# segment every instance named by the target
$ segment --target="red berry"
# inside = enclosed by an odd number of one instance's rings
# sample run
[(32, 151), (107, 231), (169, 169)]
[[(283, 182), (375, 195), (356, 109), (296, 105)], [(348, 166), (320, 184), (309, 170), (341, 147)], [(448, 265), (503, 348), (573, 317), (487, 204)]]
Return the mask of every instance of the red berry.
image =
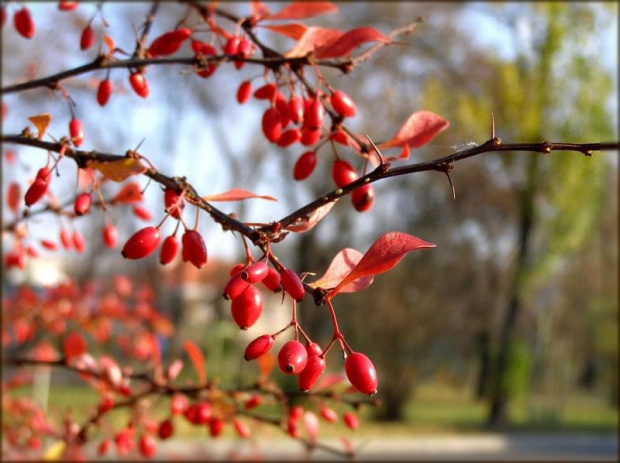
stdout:
[(321, 136), (321, 129), (309, 129), (305, 127), (302, 127), (301, 132), (302, 136), (301, 140), (301, 144), (305, 146), (310, 146), (316, 144), (319, 140)]
[(130, 84), (136, 94), (143, 98), (147, 97), (149, 93), (149, 87), (148, 82), (145, 78), (143, 74), (138, 72), (132, 72), (129, 77)]
[(333, 165), (332, 170), (332, 177), (337, 187), (341, 188), (349, 184), (358, 179), (358, 175), (354, 168), (347, 161), (341, 160), (336, 160)]
[(239, 104), (243, 104), (243, 103), (247, 102), (251, 95), (252, 90), (252, 86), (250, 81), (246, 81), (242, 82), (237, 91), (236, 97)]
[(277, 145), (281, 147), (286, 147), (298, 142), (301, 138), (301, 132), (298, 128), (294, 128), (288, 130), (284, 132), (278, 140)]
[(326, 365), (324, 358), (316, 355), (311, 355), (308, 359), (305, 367), (298, 376), (298, 384), (299, 388), (302, 392), (306, 392), (312, 388), (319, 378), (325, 371)]
[(359, 188), (358, 188), (351, 193), (351, 200), (353, 205), (357, 211), (362, 212), (369, 210), (373, 204), (375, 195), (373, 186), (370, 184), (366, 184)]
[(297, 405), (292, 407), (291, 407), (288, 414), (288, 418), (294, 422), (295, 422), (302, 418), (303, 414), (304, 411), (302, 407)]
[(182, 211), (184, 207), (184, 199), (179, 200), (180, 197), (173, 188), (166, 188), (164, 195), (164, 200), (166, 211), (170, 213), (171, 216), (177, 219), (180, 219)]
[(98, 455), (100, 456), (104, 456), (108, 451), (111, 444), (112, 443), (108, 440), (106, 439), (102, 441), (101, 442), (98, 447)]
[(14, 13), (14, 24), (15, 28), (19, 34), (28, 39), (33, 37), (35, 33), (35, 25), (30, 12), (28, 8), (24, 6), (24, 7)]
[(246, 268), (246, 264), (244, 263), (239, 263), (234, 266), (233, 266), (229, 272), (229, 276), (232, 276), (242, 271)]
[(34, 182), (29, 187), (25, 194), (25, 203), (27, 207), (29, 207), (37, 202), (44, 196), (47, 191), (48, 187), (48, 182), (40, 178), (36, 178)]
[(278, 141), (282, 134), (282, 122), (280, 112), (275, 108), (271, 107), (266, 110), (263, 115), (262, 120), (262, 129), (265, 136), (270, 142), (274, 143)]
[(82, 216), (88, 213), (91, 207), (92, 203), (92, 197), (91, 193), (84, 192), (77, 196), (74, 205), (74, 211), (77, 216)]
[(305, 368), (308, 360), (307, 352), (303, 344), (295, 340), (291, 340), (284, 344), (281, 348), (278, 354), (278, 361), (280, 369), (285, 373), (290, 375), (297, 374)]
[(275, 106), (280, 114), (282, 124), (282, 128), (287, 127), (291, 120), (289, 113), (289, 109), (288, 104), (283, 94), (278, 91), (275, 96)]
[(49, 250), (51, 250), (53, 251), (57, 249), (57, 244), (49, 240), (41, 240), (40, 242), (43, 247)]
[(60, 0), (58, 6), (59, 10), (64, 11), (71, 11), (76, 9), (79, 5), (78, 1), (66, 0)]
[[(194, 40), (191, 45), (193, 50), (195, 53), (197, 58), (204, 57), (213, 56), (217, 55), (217, 51), (212, 45), (202, 42)], [(200, 77), (207, 78), (213, 74), (216, 70), (218, 65), (217, 63), (208, 63), (205, 68), (196, 72)]]
[(69, 125), (69, 131), (71, 139), (73, 143), (76, 147), (80, 146), (83, 142), (83, 130), (82, 125), (80, 119), (72, 118)]
[(344, 92), (337, 90), (332, 93), (331, 98), (331, 103), (334, 110), (341, 115), (345, 117), (351, 117), (355, 116), (357, 111), (356, 106), (352, 98)]
[(224, 421), (221, 421), (223, 420), (216, 418), (214, 418), (210, 421), (209, 426), (209, 432), (212, 437), (217, 437), (222, 433), (224, 426)]
[(201, 269), (207, 262), (207, 249), (204, 241), (200, 233), (194, 230), (187, 230), (182, 237), (183, 253), (194, 266)]
[(261, 281), (268, 275), (269, 271), (269, 267), (267, 263), (260, 261), (261, 262), (256, 262), (250, 266), (242, 272), (241, 277), (246, 281), (253, 284)]
[(60, 232), (60, 240), (64, 248), (68, 250), (72, 248), (72, 240), (70, 235), (67, 229), (63, 228), (62, 228)]
[(82, 234), (78, 230), (74, 230), (72, 238), (73, 244), (77, 252), (81, 253), (84, 251), (85, 247), (85, 242)]
[(299, 158), (295, 164), (293, 171), (293, 178), (298, 181), (303, 180), (310, 176), (315, 168), (317, 161), (317, 157), (315, 151), (309, 151), (302, 154)]
[(231, 55), (235, 55), (238, 53), (238, 49), (241, 39), (237, 36), (233, 36), (228, 39), (223, 49), (224, 54)]
[(303, 119), (304, 109), (304, 105), (303, 100), (299, 97), (295, 96), (291, 96), (291, 97), (288, 103), (289, 114), (291, 119), (294, 123), (299, 124)]
[(62, 347), (64, 355), (68, 359), (81, 356), (83, 354), (87, 351), (87, 346), (86, 342), (80, 333), (72, 332), (66, 336), (63, 340)]
[(104, 79), (106, 80), (101, 81), (98, 88), (97, 95), (97, 101), (100, 106), (105, 106), (107, 103), (111, 95), (113, 89), (113, 85), (109, 79)]
[(273, 292), (278, 292), (282, 290), (281, 279), (280, 274), (274, 269), (270, 267), (267, 276), (260, 282)]
[(223, 297), (228, 300), (233, 299), (233, 300), (240, 296), (250, 284), (248, 281), (243, 280), (240, 273), (237, 273), (231, 277), (225, 287), (223, 293)]
[[(239, 40), (236, 55), (241, 58), (246, 59), (252, 56), (254, 50), (253, 47), (252, 42), (244, 37)], [(242, 61), (236, 61), (234, 64), (236, 69), (241, 69), (246, 63)]]
[(163, 440), (167, 439), (173, 435), (174, 429), (173, 423), (171, 419), (167, 419), (163, 421), (159, 424), (158, 431), (158, 436)]
[(257, 395), (253, 395), (249, 400), (245, 402), (244, 406), (246, 410), (250, 410), (255, 408), (262, 403), (261, 398), (261, 397)]
[(321, 416), (327, 421), (332, 423), (337, 421), (338, 417), (337, 413), (332, 409), (327, 407), (323, 407), (320, 411)]
[(297, 425), (296, 421), (289, 418), (287, 421), (287, 431), (290, 436), (294, 438), (299, 438), (301, 434), (298, 426)]
[(346, 146), (349, 146), (349, 138), (345, 131), (341, 129), (338, 129), (330, 134), (329, 139)]
[(200, 403), (191, 405), (183, 412), (185, 417), (190, 423), (199, 425), (203, 425), (208, 423), (211, 417), (212, 413), (212, 409), (210, 404), (206, 402), (202, 402)]
[(324, 117), (325, 111), (324, 107), (321, 101), (317, 99), (311, 99), (304, 113), (304, 121), (303, 125), (308, 129), (314, 130), (318, 129), (322, 126)]
[(161, 248), (160, 252), (159, 261), (161, 265), (166, 265), (173, 261), (177, 254), (178, 250), (178, 241), (174, 235), (169, 235), (164, 241)]
[(145, 221), (149, 222), (151, 221), (153, 217), (151, 213), (146, 208), (137, 205), (133, 207), (133, 212), (135, 216)]
[(378, 380), (376, 371), (373, 364), (368, 357), (363, 354), (358, 352), (354, 352), (347, 357), (345, 361), (345, 370), (347, 378), (352, 385), (361, 392), (367, 394), (372, 395), (376, 393), (378, 385)]
[(305, 294), (305, 290), (302, 282), (299, 277), (294, 271), (290, 269), (285, 269), (281, 274), (281, 283), (285, 291), (294, 299), (299, 302), (304, 298)]
[(233, 299), (231, 306), (232, 316), (239, 327), (244, 330), (248, 329), (250, 327), (257, 321), (261, 314), (263, 309), (263, 300), (261, 292), (256, 287), (249, 285), (237, 298)]
[(351, 429), (357, 429), (359, 426), (359, 421), (358, 419), (353, 413), (349, 412), (345, 412), (343, 415), (343, 419), (347, 427)]
[(103, 239), (104, 243), (107, 247), (112, 248), (116, 247), (118, 240), (118, 235), (116, 227), (112, 224), (106, 224), (103, 231)]
[(276, 84), (272, 83), (268, 83), (256, 89), (253, 96), (257, 99), (261, 99), (272, 100), (277, 90)]
[(95, 38), (94, 30), (92, 28), (89, 23), (82, 32), (80, 42), (80, 46), (81, 50), (86, 50), (90, 48), (94, 44)]
[(148, 434), (143, 434), (139, 440), (139, 449), (141, 454), (146, 458), (150, 458), (155, 455), (156, 451), (157, 445), (156, 441), (152, 435)]
[(174, 415), (178, 415), (184, 412), (188, 407), (188, 400), (186, 395), (180, 394), (175, 394), (171, 400), (171, 413)]
[(137, 231), (126, 243), (121, 253), (122, 253), (123, 257), (129, 259), (141, 259), (151, 254), (158, 246), (160, 239), (160, 230), (154, 227), (150, 226)]
[(274, 341), (273, 336), (267, 334), (258, 337), (248, 344), (245, 350), (244, 355), (245, 360), (249, 361), (257, 358), (261, 356), (265, 353), (270, 350), (273, 345)]
[(234, 423), (234, 427), (237, 433), (240, 437), (245, 438), (249, 437), (250, 433), (251, 433), (249, 428), (246, 423), (243, 422), (239, 420), (235, 420)]
[(322, 354), (323, 352), (322, 348), (317, 344), (317, 343), (313, 342), (311, 343), (306, 345), (306, 349), (309, 357), (314, 356), (318, 356)]

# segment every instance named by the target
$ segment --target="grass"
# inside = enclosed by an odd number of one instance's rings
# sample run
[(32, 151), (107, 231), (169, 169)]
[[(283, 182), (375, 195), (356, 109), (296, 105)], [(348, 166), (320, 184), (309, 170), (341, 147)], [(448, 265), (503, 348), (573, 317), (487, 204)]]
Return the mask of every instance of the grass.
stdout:
[[(322, 421), (321, 437), (339, 436), (360, 438), (407, 437), (424, 435), (461, 434), (485, 432), (486, 403), (473, 401), (468, 391), (442, 384), (427, 384), (419, 387), (414, 400), (407, 405), (403, 422), (389, 423), (372, 421), (372, 409), (366, 408), (360, 412), (361, 424), (359, 430), (351, 431), (342, 423), (328, 424)], [(511, 432), (618, 432), (618, 412), (606, 404), (604, 398), (589, 394), (574, 394), (565, 400), (563, 406), (554, 410), (549, 407), (549, 401), (542, 397), (516, 403), (509, 409), (512, 423)], [(47, 411), (59, 418), (63, 415), (62, 411), (71, 408), (78, 422), (83, 421), (94, 409), (97, 399), (96, 393), (90, 388), (76, 384), (59, 386), (51, 384)], [(204, 427), (189, 426), (184, 419), (176, 419), (175, 424), (175, 434), (180, 437), (200, 437), (208, 435)], [(168, 401), (154, 398), (152, 417), (158, 420), (168, 416)], [(109, 414), (105, 421), (117, 428), (127, 422), (128, 416), (127, 411), (119, 410)], [(261, 436), (279, 438), (282, 432), (266, 424), (261, 431)], [(16, 394), (29, 396), (33, 393), (28, 386), (18, 390)], [(339, 404), (333, 406), (339, 414), (349, 409)], [(224, 435), (232, 436), (232, 430), (228, 426)], [(266, 407), (257, 412), (269, 413)]]

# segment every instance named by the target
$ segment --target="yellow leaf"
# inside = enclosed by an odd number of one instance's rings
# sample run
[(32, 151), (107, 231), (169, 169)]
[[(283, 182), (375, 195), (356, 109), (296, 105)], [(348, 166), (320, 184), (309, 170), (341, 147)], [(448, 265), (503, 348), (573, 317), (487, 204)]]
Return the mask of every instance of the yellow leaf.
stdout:
[(45, 452), (41, 458), (45, 461), (58, 461), (62, 458), (66, 445), (64, 441), (57, 441), (51, 445)]
[(88, 163), (88, 167), (96, 169), (102, 173), (107, 179), (117, 182), (121, 182), (133, 175), (138, 175), (147, 171), (147, 168), (136, 159), (130, 158), (111, 162), (104, 162), (92, 161)]
[(29, 117), (28, 119), (35, 125), (38, 131), (38, 139), (42, 139), (52, 119), (51, 113), (44, 113), (39, 115)]

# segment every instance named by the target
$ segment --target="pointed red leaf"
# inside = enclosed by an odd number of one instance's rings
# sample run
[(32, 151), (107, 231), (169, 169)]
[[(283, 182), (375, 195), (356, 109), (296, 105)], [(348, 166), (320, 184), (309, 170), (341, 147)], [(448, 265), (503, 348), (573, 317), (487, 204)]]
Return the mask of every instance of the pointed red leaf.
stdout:
[(290, 38), (296, 40), (300, 40), (304, 33), (307, 31), (308, 27), (302, 24), (297, 23), (278, 25), (267, 25), (261, 26), (272, 31)]
[(346, 380), (343, 375), (335, 374), (326, 374), (320, 379), (318, 383), (313, 390), (317, 391), (321, 389), (327, 389), (332, 387)]
[(123, 186), (111, 200), (111, 204), (122, 203), (128, 204), (130, 203), (141, 202), (143, 198), (140, 186), (135, 182), (130, 182)]
[(271, 196), (265, 195), (259, 195), (240, 188), (235, 188), (225, 192), (217, 194), (211, 195), (207, 195), (202, 197), (205, 201), (214, 202), (221, 201), (219, 202), (230, 201), (238, 201), (242, 200), (255, 198), (268, 200), (273, 201), (277, 201), (277, 199)]
[(390, 140), (379, 145), (379, 149), (383, 149), (406, 144), (414, 148), (421, 147), (427, 143), (440, 132), (449, 127), (449, 122), (435, 113), (423, 110), (412, 113), (404, 124), (394, 136)]
[(261, 381), (265, 381), (269, 376), (275, 366), (276, 362), (275, 356), (270, 352), (266, 352), (257, 359), (258, 366), (260, 371), (260, 377)]
[[(326, 289), (331, 289), (337, 286), (351, 271), (363, 257), (363, 253), (351, 248), (346, 248), (337, 253), (323, 276), (309, 285), (314, 288), (320, 287)], [(360, 291), (370, 285), (373, 280), (373, 275), (363, 277), (351, 282), (339, 291), (343, 293)]]
[(287, 52), (284, 56), (289, 58), (296, 57), (301, 57), (306, 55), (310, 52), (314, 51), (317, 47), (326, 46), (334, 42), (344, 35), (342, 31), (335, 29), (313, 26), (308, 28), (293, 49)]
[(305, 232), (311, 229), (328, 214), (331, 209), (335, 204), (337, 200), (326, 204), (320, 207), (311, 213), (311, 215), (300, 221), (287, 226), (285, 229), (289, 231), (300, 233)]
[(414, 236), (399, 232), (391, 232), (382, 236), (374, 242), (358, 263), (346, 277), (340, 282), (336, 288), (329, 293), (329, 298), (333, 297), (337, 294), (350, 283), (360, 278), (385, 272), (392, 268), (408, 253), (417, 249), (435, 247), (435, 244), (423, 240)]
[(198, 376), (200, 383), (204, 384), (207, 382), (207, 378), (205, 366), (205, 361), (204, 356), (201, 350), (197, 345), (190, 341), (184, 341), (184, 348), (191, 361)]
[(337, 6), (330, 2), (307, 2), (302, 1), (298, 2), (292, 2), (282, 10), (275, 14), (266, 16), (265, 19), (303, 19), (312, 17), (327, 13), (331, 13), (338, 10)]
[(315, 57), (319, 59), (343, 57), (348, 55), (356, 48), (366, 43), (377, 41), (385, 43), (389, 43), (390, 39), (374, 28), (368, 27), (360, 27), (347, 32), (336, 40), (328, 44), (315, 47)]

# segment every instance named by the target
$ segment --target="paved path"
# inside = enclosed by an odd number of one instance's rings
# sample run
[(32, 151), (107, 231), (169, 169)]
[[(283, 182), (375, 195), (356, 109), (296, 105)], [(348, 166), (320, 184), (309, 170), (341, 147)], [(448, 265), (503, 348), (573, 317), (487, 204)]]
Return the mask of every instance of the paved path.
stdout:
[[(618, 461), (618, 437), (614, 435), (551, 435), (522, 434), (518, 435), (493, 435), (441, 436), (355, 441), (353, 445), (361, 445), (357, 460), (393, 461), (404, 460), (473, 460), (477, 461), (484, 460), (492, 461), (505, 460), (577, 460), (590, 462), (599, 460)], [(302, 444), (291, 440), (271, 440), (255, 441), (197, 439), (191, 440), (160, 442), (157, 460), (225, 460), (231, 458), (250, 459), (255, 456), (265, 460), (307, 460)], [(339, 459), (332, 454), (317, 449), (308, 459), (319, 461)], [(341, 449), (342, 443), (336, 439), (324, 442)]]

